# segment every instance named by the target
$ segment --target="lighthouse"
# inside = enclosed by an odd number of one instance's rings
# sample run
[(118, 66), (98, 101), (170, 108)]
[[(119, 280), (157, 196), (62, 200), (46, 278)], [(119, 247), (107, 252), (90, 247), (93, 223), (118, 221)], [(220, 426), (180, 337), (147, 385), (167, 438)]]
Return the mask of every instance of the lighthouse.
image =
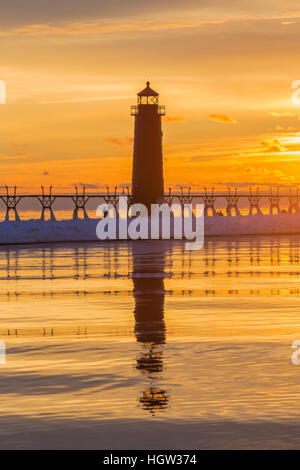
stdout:
[(163, 200), (164, 192), (163, 158), (162, 143), (162, 135), (161, 116), (165, 115), (165, 107), (159, 104), (159, 94), (150, 87), (150, 82), (146, 82), (146, 88), (137, 94), (137, 105), (131, 107), (131, 113), (135, 118), (134, 141), (133, 160), (132, 183), (132, 203), (142, 203), (149, 208), (154, 203), (158, 203)]

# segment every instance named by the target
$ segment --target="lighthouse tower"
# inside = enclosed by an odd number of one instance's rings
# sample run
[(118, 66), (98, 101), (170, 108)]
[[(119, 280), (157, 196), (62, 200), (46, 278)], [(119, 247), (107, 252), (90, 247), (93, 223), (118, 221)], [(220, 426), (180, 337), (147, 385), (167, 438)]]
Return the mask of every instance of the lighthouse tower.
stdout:
[(148, 81), (145, 89), (138, 93), (137, 98), (137, 105), (131, 107), (131, 115), (135, 116), (134, 144), (132, 182), (132, 194), (134, 203), (142, 203), (149, 208), (152, 203), (157, 203), (162, 201), (164, 193), (163, 160), (161, 116), (165, 114), (165, 107), (159, 105), (159, 94), (151, 88)]

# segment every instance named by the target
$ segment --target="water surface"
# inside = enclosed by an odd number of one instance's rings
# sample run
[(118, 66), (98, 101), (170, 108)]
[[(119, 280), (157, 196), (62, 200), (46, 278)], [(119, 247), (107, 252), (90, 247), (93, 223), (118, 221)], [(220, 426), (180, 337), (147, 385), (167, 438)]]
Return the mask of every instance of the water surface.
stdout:
[(11, 247), (0, 249), (0, 339), (5, 341), (7, 349), (6, 365), (0, 365), (1, 416), (0, 421), (0, 448), (186, 448), (273, 448), (300, 447), (297, 432), (300, 421), (300, 368), (291, 363), (292, 342), (300, 337), (299, 239), (295, 236), (267, 237), (207, 240), (203, 251), (186, 251), (182, 241), (112, 242)]

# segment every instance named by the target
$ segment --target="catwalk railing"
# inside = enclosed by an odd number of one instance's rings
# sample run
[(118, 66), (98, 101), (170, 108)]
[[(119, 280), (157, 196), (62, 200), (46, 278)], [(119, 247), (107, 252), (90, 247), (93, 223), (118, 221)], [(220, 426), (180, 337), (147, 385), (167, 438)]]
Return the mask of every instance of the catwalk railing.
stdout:
[[(215, 188), (209, 189), (205, 188), (200, 192), (192, 192), (190, 188), (172, 191), (170, 187), (169, 192), (164, 195), (164, 202), (170, 205), (177, 203), (183, 208), (185, 204), (203, 203), (205, 215), (210, 216), (224, 216), (241, 215), (240, 201), (247, 202), (249, 215), (262, 214), (262, 200), (265, 200), (266, 205), (269, 214), (276, 214), (287, 213), (291, 214), (300, 212), (300, 195), (298, 189), (291, 189), (280, 192), (279, 188), (266, 190), (255, 189), (249, 188), (249, 191), (239, 192), (237, 188), (233, 189), (229, 188), (225, 191), (215, 191)], [(73, 211), (73, 220), (78, 220), (81, 211), (84, 219), (89, 219), (86, 206), (89, 200), (96, 199), (111, 205), (118, 211), (120, 197), (127, 196), (129, 206), (132, 198), (129, 188), (121, 188), (121, 190), (116, 187), (111, 192), (108, 186), (106, 192), (92, 193), (86, 193), (86, 188), (84, 187), (79, 190), (76, 185), (74, 194), (53, 194), (51, 185), (47, 192), (42, 185), (40, 194), (19, 194), (16, 187), (11, 187), (5, 186), (0, 193), (0, 199), (5, 211), (5, 221), (9, 221), (12, 213), (15, 221), (20, 221), (19, 206), (22, 201), (30, 199), (40, 202), (41, 211), (40, 220), (45, 220), (45, 216), (48, 210), (50, 220), (56, 221), (54, 210), (54, 203), (59, 200), (68, 199), (72, 201), (74, 206)], [(221, 199), (226, 202), (223, 210), (216, 208), (216, 204)], [(281, 204), (283, 199), (285, 199), (285, 209)]]

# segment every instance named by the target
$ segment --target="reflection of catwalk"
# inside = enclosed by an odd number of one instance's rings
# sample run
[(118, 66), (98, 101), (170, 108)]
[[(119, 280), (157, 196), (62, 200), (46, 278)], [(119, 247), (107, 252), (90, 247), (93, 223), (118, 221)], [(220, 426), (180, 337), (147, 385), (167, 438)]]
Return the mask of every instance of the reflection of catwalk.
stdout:
[(142, 344), (142, 351), (137, 360), (136, 368), (143, 374), (147, 375), (150, 381), (150, 385), (147, 389), (143, 391), (140, 401), (144, 409), (149, 410), (153, 415), (155, 411), (167, 408), (168, 402), (168, 397), (166, 392), (157, 386), (157, 382), (163, 369), (163, 347), (166, 337), (166, 331), (164, 319), (164, 288), (165, 248), (160, 244), (156, 245), (151, 243), (137, 243), (132, 245), (133, 263), (133, 292), (135, 300), (135, 307), (134, 311), (135, 321), (135, 333), (137, 341)]

